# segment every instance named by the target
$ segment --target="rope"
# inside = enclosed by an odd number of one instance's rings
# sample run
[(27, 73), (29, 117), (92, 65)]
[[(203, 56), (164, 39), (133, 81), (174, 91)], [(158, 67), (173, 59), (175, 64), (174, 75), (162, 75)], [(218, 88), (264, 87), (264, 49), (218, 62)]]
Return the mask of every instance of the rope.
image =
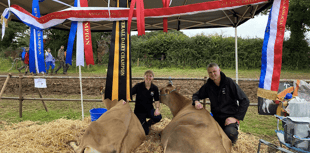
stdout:
[(74, 7), (70, 5), (61, 1), (57, 0), (53, 0), (53, 1), (67, 6), (72, 7)]
[(110, 0), (108, 0), (108, 7), (109, 17), (110, 21), (111, 19), (110, 6)]

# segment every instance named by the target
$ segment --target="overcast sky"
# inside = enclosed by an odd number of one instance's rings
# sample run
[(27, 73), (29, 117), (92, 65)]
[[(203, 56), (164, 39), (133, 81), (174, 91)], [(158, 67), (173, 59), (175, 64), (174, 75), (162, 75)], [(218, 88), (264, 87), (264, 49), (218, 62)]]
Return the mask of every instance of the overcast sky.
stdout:
[[(238, 25), (237, 32), (238, 37), (247, 38), (264, 38), (264, 34), (267, 23), (268, 17), (268, 15), (256, 15), (255, 17), (251, 19), (239, 26)], [(203, 33), (204, 35), (217, 34), (221, 35), (228, 37), (234, 37), (235, 35), (235, 28), (229, 27), (230, 28), (225, 27), (227, 28), (220, 28), (202, 29), (182, 30), (181, 31), (185, 34), (190, 37)], [(285, 32), (285, 37), (289, 38), (288, 37), (290, 32)], [(136, 35), (137, 33), (136, 31), (132, 31), (132, 35)]]
[[(239, 26), (238, 25), (237, 32), (238, 37), (247, 38), (264, 38), (265, 29), (267, 24), (268, 16), (269, 15), (256, 15), (255, 17), (251, 19)], [(214, 34), (221, 34), (224, 36), (231, 37), (229, 36), (234, 37), (235, 35), (235, 28), (228, 27), (230, 28), (216, 28), (210, 29), (190, 30), (182, 30), (186, 35), (190, 36), (190, 37), (203, 32), (205, 35)], [(285, 37), (288, 38), (289, 38), (290, 32), (288, 31), (286, 32), (285, 33)]]
[[(267, 24), (268, 17), (267, 15), (261, 16), (262, 15), (258, 15), (253, 18), (249, 20), (241, 25), (237, 27), (237, 33), (238, 37), (247, 38), (254, 38), (258, 37), (259, 38), (263, 38), (264, 36), (265, 29)], [(218, 34), (229, 37), (231, 36), (234, 37), (235, 35), (235, 28), (230, 27), (227, 27), (223, 28), (216, 28), (206, 29), (180, 30), (185, 34), (191, 37), (202, 33), (205, 35), (216, 34)]]

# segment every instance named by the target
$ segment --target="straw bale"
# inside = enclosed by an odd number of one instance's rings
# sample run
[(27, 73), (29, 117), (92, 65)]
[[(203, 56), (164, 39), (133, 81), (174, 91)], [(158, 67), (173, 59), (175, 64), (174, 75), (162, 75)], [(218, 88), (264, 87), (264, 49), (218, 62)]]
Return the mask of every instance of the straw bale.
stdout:
[[(86, 129), (89, 125), (91, 121), (89, 117), (83, 121), (77, 120), (72, 120), (60, 119), (47, 123), (40, 125), (36, 122), (26, 121), (10, 125), (5, 123), (3, 128), (0, 132), (0, 152), (68, 152), (73, 152), (73, 150), (68, 144), (68, 142), (73, 141), (79, 142)], [(171, 120), (164, 118), (164, 119), (151, 127), (150, 134), (146, 138), (146, 140), (132, 153), (143, 153), (147, 152), (158, 153), (163, 153), (163, 148), (160, 142), (160, 135), (159, 135), (166, 125), (168, 125)], [(257, 149), (259, 140), (256, 136), (239, 131), (240, 133), (237, 143), (233, 148), (233, 153), (242, 153), (257, 152)], [(267, 152), (267, 148), (264, 144), (262, 147), (261, 152)]]
[(3, 131), (0, 131), (0, 152), (61, 152), (72, 152), (71, 147), (67, 145), (67, 141), (75, 140), (80, 137), (90, 123), (90, 119), (86, 118), (84, 121), (74, 120), (59, 119), (52, 122), (42, 124), (42, 125), (37, 124), (37, 122), (27, 121), (22, 122), (10, 125), (4, 125)]

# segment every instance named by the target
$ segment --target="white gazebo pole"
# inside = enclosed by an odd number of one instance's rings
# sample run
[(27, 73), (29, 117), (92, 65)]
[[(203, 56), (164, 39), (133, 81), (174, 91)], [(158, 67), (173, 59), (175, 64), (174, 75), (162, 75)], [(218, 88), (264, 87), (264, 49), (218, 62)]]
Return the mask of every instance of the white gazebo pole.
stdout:
[(81, 65), (79, 65), (79, 73), (80, 87), (81, 98), (81, 102), (82, 116), (82, 120), (84, 120), (84, 114), (83, 101), (82, 85), (81, 69)]
[(237, 38), (237, 25), (235, 28), (235, 60), (236, 64), (235, 62), (236, 72), (236, 82), (238, 85), (238, 52), (237, 41), (238, 43)]

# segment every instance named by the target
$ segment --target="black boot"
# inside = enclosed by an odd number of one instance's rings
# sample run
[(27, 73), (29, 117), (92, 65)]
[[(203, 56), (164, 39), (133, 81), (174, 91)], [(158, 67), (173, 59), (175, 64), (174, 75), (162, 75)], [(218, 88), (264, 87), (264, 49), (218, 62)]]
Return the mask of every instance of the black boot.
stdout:
[(61, 65), (55, 70), (55, 74), (57, 74), (58, 71), (61, 67)]
[(51, 75), (53, 75), (53, 73), (54, 69), (51, 69)]
[(48, 75), (48, 69), (46, 72), (46, 75)]

